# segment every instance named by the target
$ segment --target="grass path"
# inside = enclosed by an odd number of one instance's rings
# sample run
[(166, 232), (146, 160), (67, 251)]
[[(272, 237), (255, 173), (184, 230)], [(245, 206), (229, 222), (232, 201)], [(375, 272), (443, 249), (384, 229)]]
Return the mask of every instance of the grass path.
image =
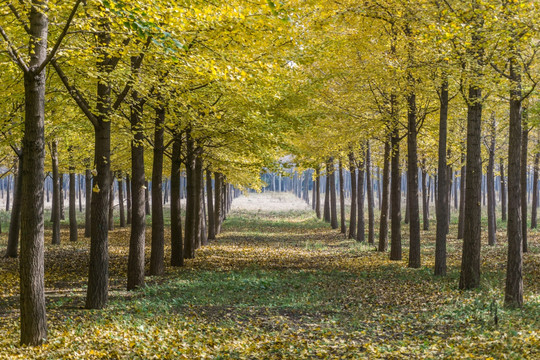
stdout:
[[(502, 245), (492, 248), (483, 245), (482, 288), (461, 294), (457, 289), (461, 242), (449, 238), (449, 275), (445, 278), (432, 277), (434, 232), (423, 232), (423, 269), (406, 269), (407, 261), (390, 262), (387, 255), (376, 252), (372, 246), (348, 240), (316, 218), (304, 204), (289, 194), (261, 194), (237, 199), (220, 239), (197, 251), (197, 257), (180, 269), (167, 268), (165, 276), (147, 278), (148, 286), (135, 292), (124, 292), (129, 232), (121, 229), (111, 232), (111, 299), (109, 308), (102, 311), (83, 310), (87, 269), (88, 244), (86, 239), (74, 245), (68, 243), (66, 231), (61, 247), (46, 246), (46, 280), (49, 323), (49, 341), (41, 348), (22, 348), (18, 346), (18, 263), (12, 260), (0, 259), (0, 358), (81, 359), (147, 358), (188, 359), (340, 359), (483, 358), (540, 359), (540, 246), (536, 232), (531, 234), (531, 253), (526, 255), (524, 271), (526, 307), (522, 310), (506, 310), (502, 308), (506, 248)], [(5, 236), (0, 239), (0, 252), (5, 249)], [(496, 310), (499, 324), (493, 323)]]

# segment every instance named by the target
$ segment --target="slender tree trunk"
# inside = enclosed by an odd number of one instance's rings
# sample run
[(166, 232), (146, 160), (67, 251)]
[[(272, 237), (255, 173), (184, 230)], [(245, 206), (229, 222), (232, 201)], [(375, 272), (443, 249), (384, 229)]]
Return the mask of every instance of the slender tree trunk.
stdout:
[(351, 181), (351, 201), (350, 222), (348, 238), (352, 239), (356, 238), (357, 204), (357, 187), (356, 176), (355, 158), (353, 152), (349, 152), (349, 162)]
[(340, 223), (341, 233), (346, 234), (347, 230), (346, 228), (345, 209), (345, 188), (344, 190), (345, 185), (342, 160), (340, 158), (339, 163), (339, 170), (340, 202)]
[(150, 201), (150, 197), (149, 184), (146, 180), (144, 185), (145, 187), (145, 213), (146, 215), (150, 215), (151, 213)]
[(320, 186), (320, 181), (321, 177), (320, 173), (320, 169), (321, 168), (317, 167), (316, 172), (315, 197), (315, 206), (316, 214), (317, 218), (321, 219), (321, 211)]
[[(128, 260), (127, 285), (127, 291), (132, 290), (144, 286), (145, 244), (146, 217), (145, 204), (145, 194), (147, 190), (147, 184), (145, 184), (144, 151), (144, 133), (142, 117), (143, 109), (143, 101), (136, 90), (131, 90), (132, 99), (130, 123), (131, 121), (131, 130), (134, 137), (131, 144), (132, 169), (132, 206), (133, 204), (130, 242)], [(131, 58), (132, 68), (132, 74), (137, 72), (134, 65), (137, 60), (136, 56)], [(161, 205), (161, 200), (156, 202)]]
[(76, 214), (76, 180), (75, 169), (70, 167), (69, 182), (69, 213), (70, 235), (70, 241), (73, 242), (77, 241), (78, 235), (77, 223)]
[(465, 203), (465, 210), (461, 272), (459, 284), (459, 289), (471, 289), (480, 286), (480, 264), (481, 232), (481, 183), (482, 172), (481, 157), (481, 142), (482, 98), (481, 89), (477, 86), (471, 85), (469, 89), (468, 100), (469, 100), (467, 122), (467, 145)]
[(51, 144), (51, 152), (53, 188), (52, 194), (53, 192), (51, 219), (53, 227), (52, 236), (52, 244), (59, 245), (61, 241), (60, 234), (61, 206), (60, 207), (61, 202), (60, 181), (58, 158), (58, 151), (57, 149), (58, 145), (57, 140), (53, 140)]
[(419, 268), (421, 265), (420, 238), (420, 221), (418, 191), (418, 167), (417, 144), (417, 123), (416, 96), (414, 92), (407, 95), (408, 107), (408, 150), (407, 193), (408, 197), (410, 221), (409, 234), (410, 245), (408, 266), (412, 268)]
[(215, 222), (215, 235), (217, 236), (221, 231), (221, 227), (223, 215), (222, 195), (223, 189), (223, 176), (219, 173), (214, 173), (215, 183), (215, 201), (214, 208), (215, 214), (214, 218)]
[(165, 267), (164, 262), (164, 247), (165, 243), (164, 236), (164, 225), (162, 196), (163, 174), (164, 134), (165, 110), (164, 106), (159, 106), (156, 110), (155, 116), (154, 133), (153, 163), (152, 176), (152, 204), (151, 219), (152, 232), (151, 247), (150, 270), (150, 275), (162, 275)]
[[(382, 189), (382, 203), (380, 220), (379, 241), (378, 247), (378, 251), (382, 252), (386, 252), (388, 248), (388, 227), (389, 205), (390, 176), (390, 161), (391, 145), (388, 138), (385, 143), (384, 150), (384, 155)], [(380, 187), (378, 192), (381, 192)], [(379, 180), (379, 186), (381, 183)]]
[(534, 158), (533, 181), (532, 199), (531, 214), (531, 229), (537, 228), (537, 218), (538, 198), (538, 184), (539, 176), (538, 172), (540, 157), (540, 153), (536, 153)]
[(65, 196), (64, 187), (64, 175), (63, 173), (59, 173), (59, 183), (60, 181), (59, 188), (59, 196), (60, 202), (59, 200), (60, 208), (60, 218), (61, 220), (65, 220), (64, 201)]
[(402, 260), (401, 228), (401, 182), (400, 159), (400, 151), (399, 147), (400, 137), (398, 123), (394, 123), (391, 140), (392, 151), (391, 152), (391, 178), (390, 201), (391, 237), (391, 241), (390, 260)]
[(7, 178), (6, 201), (6, 206), (5, 211), (8, 212), (10, 207), (10, 201), (11, 183), (9, 175)]
[(171, 169), (171, 265), (176, 267), (184, 265), (183, 252), (183, 244), (181, 220), (181, 198), (180, 189), (181, 147), (181, 137), (177, 134), (175, 134), (172, 146)]
[(365, 168), (366, 176), (366, 183), (368, 203), (368, 244), (374, 244), (374, 236), (375, 238), (374, 229), (374, 202), (373, 189), (371, 175), (371, 155), (370, 144), (368, 140), (366, 147), (367, 147), (366, 152)]
[(195, 246), (198, 226), (197, 221), (198, 210), (197, 203), (198, 200), (196, 176), (195, 171), (195, 154), (194, 141), (191, 137), (189, 129), (186, 136), (187, 140), (187, 149), (185, 167), (186, 165), (187, 194), (186, 209), (185, 232), (184, 254), (184, 258), (191, 259), (195, 257)]
[(324, 221), (329, 222), (330, 222), (331, 218), (330, 213), (330, 170), (331, 172), (328, 162), (326, 165), (325, 187), (325, 201), (324, 206), (323, 217)]
[(508, 160), (508, 222), (507, 226), (508, 246), (507, 269), (505, 291), (505, 306), (512, 307), (521, 307), (523, 304), (523, 280), (522, 276), (523, 262), (522, 228), (521, 207), (520, 201), (522, 198), (521, 178), (522, 154), (522, 117), (521, 80), (520, 69), (516, 57), (510, 58), (510, 76), (512, 80), (512, 88), (510, 92), (510, 108), (509, 131)]
[(21, 345), (38, 345), (45, 341), (47, 336), (44, 284), (44, 220), (43, 211), (45, 143), (44, 138), (45, 97), (46, 75), (45, 70), (36, 73), (37, 68), (45, 61), (47, 53), (47, 33), (48, 29), (47, 6), (47, 1), (33, 0), (29, 12), (29, 32), (30, 38), (29, 47), (34, 51), (30, 51), (29, 71), (24, 73), (25, 103), (25, 111), (23, 147), (21, 218), (20, 289)]
[(332, 229), (338, 229), (337, 210), (337, 201), (336, 190), (335, 171), (333, 157), (329, 161), (328, 167), (330, 170), (329, 178), (330, 186), (330, 221)]
[(202, 158), (199, 153), (196, 159), (197, 184), (198, 198), (198, 218), (197, 245), (197, 249), (207, 244), (207, 239), (206, 224), (204, 203), (204, 168)]
[(82, 175), (80, 174), (78, 174), (78, 192), (79, 208), (79, 212), (81, 212), (83, 211), (82, 204)]
[[(526, 253), (528, 250), (528, 239), (527, 218), (528, 220), (527, 211), (527, 167), (528, 145), (528, 130), (527, 115), (526, 117), (527, 110), (523, 108), (522, 113), (522, 122), (523, 122), (521, 146), (521, 169), (520, 167), (521, 175), (521, 207), (522, 223), (521, 221), (522, 229), (522, 241), (523, 253)], [(510, 167), (509, 172), (510, 174)], [(509, 196), (510, 199), (510, 193)]]
[(427, 179), (427, 172), (425, 168), (423, 167), (421, 171), (422, 173), (421, 188), (422, 186), (422, 199), (423, 221), (423, 230), (429, 230), (429, 212), (428, 214), (429, 206), (428, 194)]
[(126, 207), (127, 213), (126, 220), (126, 224), (129, 225), (131, 224), (132, 213), (131, 192), (131, 179), (128, 173), (126, 176)]
[(8, 242), (5, 257), (16, 258), (18, 255), (19, 237), (21, 224), (20, 223), (22, 192), (22, 169), (23, 164), (22, 155), (18, 158), (18, 169), (14, 186), (14, 191), (13, 202), (10, 221), (8, 237)]
[(120, 227), (123, 228), (126, 226), (125, 212), (124, 203), (123, 179), (123, 177), (121, 171), (120, 173), (119, 171), (117, 179), (118, 191), (119, 204), (120, 220)]
[[(358, 242), (365, 242), (365, 232), (364, 199), (364, 159), (359, 159), (358, 178), (357, 201), (358, 208), (357, 225), (357, 238), (356, 238)], [(363, 157), (363, 153), (361, 156)]]
[(85, 174), (85, 232), (84, 236), (88, 238), (91, 236), (91, 210), (92, 188), (92, 173), (90, 169), (86, 169)]
[(504, 159), (500, 158), (500, 176), (501, 198), (501, 220), (504, 222), (508, 221), (507, 220), (507, 209), (506, 190), (506, 182), (504, 172), (504, 165), (503, 160)]
[(493, 114), (491, 125), (491, 140), (489, 148), (489, 154), (487, 171), (486, 178), (488, 210), (488, 244), (492, 246), (496, 245), (496, 228), (495, 199), (495, 189), (494, 168), (495, 162), (496, 128), (496, 124), (494, 115)]
[(464, 228), (465, 218), (465, 212), (466, 180), (466, 166), (463, 162), (460, 173), (461, 177), (460, 178), (460, 199), (458, 223), (458, 232), (457, 239), (463, 239)]
[(112, 173), (111, 172), (110, 187), (109, 203), (108, 208), (108, 219), (109, 217), (108, 223), (108, 227), (109, 231), (110, 231), (114, 230), (114, 198), (115, 200), (114, 191), (114, 174)]
[(216, 236), (215, 235), (215, 214), (213, 200), (212, 177), (211, 171), (207, 169), (206, 172), (206, 188), (208, 215), (208, 240), (215, 240)]

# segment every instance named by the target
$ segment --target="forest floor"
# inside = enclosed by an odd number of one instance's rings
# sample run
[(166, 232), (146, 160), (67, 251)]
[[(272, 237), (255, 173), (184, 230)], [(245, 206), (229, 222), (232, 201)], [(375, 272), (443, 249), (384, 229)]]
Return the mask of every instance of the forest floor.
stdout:
[[(462, 241), (455, 239), (456, 227), (453, 223), (449, 237), (448, 276), (441, 278), (432, 276), (434, 257), (434, 222), (430, 231), (422, 231), (422, 269), (407, 269), (408, 238), (407, 225), (403, 227), (404, 261), (390, 261), (387, 253), (376, 252), (374, 246), (349, 240), (315, 217), (312, 211), (290, 194), (255, 194), (237, 200), (219, 238), (198, 251), (196, 259), (187, 261), (184, 268), (167, 268), (164, 277), (147, 277), (147, 286), (135, 292), (125, 292), (129, 229), (118, 229), (110, 232), (110, 302), (106, 310), (84, 310), (88, 256), (88, 239), (80, 240), (76, 244), (69, 243), (67, 229), (63, 230), (62, 246), (46, 245), (46, 285), (49, 337), (45, 345), (33, 348), (19, 346), (18, 261), (0, 258), (0, 359), (113, 359), (117, 358), (216, 359), (378, 359), (450, 358), (461, 359), (539, 359), (540, 353), (540, 234), (533, 230), (530, 235), (530, 252), (524, 255), (524, 308), (517, 311), (503, 308), (506, 255), (505, 232), (502, 228), (498, 234), (499, 246), (488, 247), (484, 236), (482, 247), (482, 286), (478, 290), (462, 292), (457, 289)], [(0, 239), (0, 253), (5, 252), (6, 240), (4, 234)]]

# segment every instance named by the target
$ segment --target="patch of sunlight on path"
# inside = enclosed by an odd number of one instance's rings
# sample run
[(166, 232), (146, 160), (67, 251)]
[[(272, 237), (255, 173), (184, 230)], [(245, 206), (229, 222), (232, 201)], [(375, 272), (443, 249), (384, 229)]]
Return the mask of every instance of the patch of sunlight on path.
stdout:
[(311, 208), (308, 204), (291, 193), (287, 192), (267, 192), (263, 193), (249, 193), (241, 196), (233, 201), (232, 210), (260, 212), (273, 212), (310, 210)]

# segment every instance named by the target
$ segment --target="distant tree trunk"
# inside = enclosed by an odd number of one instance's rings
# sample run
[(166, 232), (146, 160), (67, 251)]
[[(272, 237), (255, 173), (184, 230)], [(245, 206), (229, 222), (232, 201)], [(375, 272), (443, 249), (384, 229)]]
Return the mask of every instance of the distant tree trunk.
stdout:
[(408, 193), (409, 191), (407, 183), (408, 179), (408, 175), (406, 171), (404, 175), (405, 181), (405, 183), (402, 179), (402, 185), (401, 183), (402, 188), (405, 187), (405, 188), (402, 192), (404, 193), (405, 199), (405, 214), (404, 221), (403, 219), (404, 224), (409, 224), (410, 220), (410, 203)]
[(375, 238), (374, 229), (374, 202), (373, 189), (371, 175), (371, 153), (369, 140), (366, 145), (367, 148), (366, 151), (365, 170), (366, 174), (366, 183), (368, 203), (368, 244), (374, 244), (374, 236)]
[(73, 242), (77, 241), (78, 235), (77, 223), (76, 214), (76, 181), (75, 168), (71, 167), (69, 177), (69, 213), (70, 235), (70, 241)]
[(352, 150), (349, 154), (349, 164), (351, 180), (351, 206), (348, 239), (354, 239), (356, 238), (357, 204), (357, 187), (356, 176), (355, 158)]
[(409, 215), (410, 219), (409, 236), (410, 243), (409, 260), (408, 266), (412, 268), (419, 268), (421, 265), (420, 240), (420, 221), (418, 191), (418, 167), (417, 144), (417, 122), (416, 95), (413, 91), (407, 95), (408, 109), (408, 157), (407, 161), (408, 165), (407, 178), (407, 192), (409, 207)]
[(149, 184), (146, 180), (144, 185), (145, 187), (145, 213), (146, 215), (150, 215), (151, 214), (150, 199)]
[(472, 85), (469, 87), (468, 102), (467, 129), (466, 181), (465, 198), (465, 210), (461, 272), (459, 284), (459, 289), (471, 289), (480, 286), (480, 258), (481, 236), (481, 179), (482, 175), (481, 154), (481, 141), (482, 97), (481, 90), (478, 86)]
[(345, 188), (344, 190), (345, 185), (343, 169), (343, 163), (341, 159), (339, 161), (339, 175), (340, 197), (340, 221), (341, 233), (346, 234), (347, 230), (346, 228), (345, 209)]
[(152, 204), (151, 219), (152, 232), (151, 247), (150, 270), (150, 275), (162, 275), (165, 267), (164, 262), (164, 247), (165, 243), (164, 236), (164, 225), (162, 196), (163, 174), (164, 134), (165, 112), (165, 108), (161, 105), (155, 109), (154, 128), (153, 167), (152, 170)]
[[(127, 291), (132, 290), (144, 286), (145, 278), (145, 239), (146, 223), (145, 200), (145, 193), (148, 189), (145, 183), (144, 150), (144, 129), (142, 117), (143, 111), (143, 101), (139, 96), (138, 91), (132, 90), (131, 93), (132, 98), (130, 123), (133, 136), (133, 140), (131, 144), (132, 172), (132, 206), (133, 204), (130, 242), (128, 260), (127, 285)], [(131, 57), (132, 68), (132, 72), (137, 72), (133, 65), (137, 62), (137, 57)], [(161, 200), (156, 202), (161, 204)]]
[(523, 275), (522, 277), (523, 263), (522, 224), (520, 199), (523, 199), (522, 194), (525, 190), (521, 188), (522, 175), (522, 171), (521, 167), (523, 163), (521, 156), (527, 153), (522, 151), (522, 135), (522, 103), (520, 66), (515, 56), (510, 59), (510, 77), (512, 81), (512, 88), (510, 92), (509, 142), (508, 147), (508, 222), (507, 226), (508, 248), (507, 267), (505, 291), (505, 306), (512, 307), (521, 307), (523, 304)]
[(85, 232), (84, 236), (88, 238), (91, 236), (91, 210), (92, 188), (92, 173), (90, 169), (86, 169), (85, 174)]
[(22, 155), (20, 155), (18, 161), (18, 169), (14, 186), (14, 191), (13, 202), (10, 221), (8, 237), (8, 242), (5, 257), (16, 258), (18, 254), (19, 236), (21, 223), (20, 222), (22, 191), (22, 169), (23, 164)]
[(10, 200), (11, 182), (8, 174), (7, 181), (6, 198), (6, 206), (5, 211), (8, 212), (10, 207)]
[(201, 155), (199, 154), (196, 159), (196, 166), (198, 186), (198, 197), (199, 201), (198, 212), (199, 226), (198, 231), (197, 248), (202, 246), (207, 245), (208, 242), (206, 226), (207, 225), (206, 218), (205, 200), (204, 199), (205, 195), (204, 186), (204, 170), (203, 161)]
[(79, 208), (79, 212), (81, 212), (83, 211), (82, 206), (82, 176), (80, 173), (78, 176), (78, 192)]
[(533, 181), (533, 189), (532, 191), (533, 193), (531, 211), (531, 228), (533, 229), (537, 228), (537, 219), (538, 197), (538, 186), (539, 176), (538, 172), (540, 157), (540, 153), (536, 153), (534, 158)]
[(503, 158), (500, 158), (500, 176), (501, 198), (501, 219), (503, 222), (507, 221), (507, 209), (506, 190), (506, 182), (504, 172), (504, 167)]
[(359, 159), (358, 174), (358, 187), (356, 196), (358, 200), (357, 203), (358, 207), (357, 226), (357, 238), (356, 238), (358, 242), (365, 242), (365, 227), (364, 204), (364, 168), (365, 164), (364, 163), (363, 154), (361, 154), (361, 158)]
[(61, 203), (60, 178), (59, 172), (58, 157), (58, 151), (57, 149), (58, 145), (57, 140), (53, 140), (51, 144), (51, 155), (53, 178), (52, 176), (53, 182), (52, 209), (51, 218), (53, 227), (52, 236), (52, 244), (59, 245), (61, 240), (60, 237)]
[(495, 191), (494, 166), (495, 162), (496, 128), (496, 124), (494, 115), (493, 115), (491, 124), (491, 139), (489, 149), (489, 154), (487, 171), (486, 178), (488, 210), (488, 244), (492, 246), (496, 245), (496, 228), (495, 199)]
[(110, 191), (108, 209), (108, 227), (109, 231), (115, 230), (114, 229), (114, 201), (115, 197), (114, 190), (114, 175), (115, 174), (111, 173), (110, 186)]
[[(379, 238), (378, 251), (383, 252), (387, 251), (388, 247), (388, 227), (389, 205), (390, 176), (390, 162), (391, 144), (388, 138), (385, 142), (384, 150), (383, 169), (382, 192), (382, 202), (380, 222)], [(379, 185), (381, 184), (379, 180)]]
[[(520, 169), (521, 173), (521, 207), (522, 223), (521, 221), (522, 229), (522, 241), (523, 253), (526, 253), (528, 250), (528, 231), (527, 227), (528, 223), (527, 208), (527, 167), (528, 145), (528, 136), (527, 109), (522, 109), (522, 118), (523, 126), (522, 130), (521, 151), (521, 165)], [(510, 168), (509, 171), (510, 174)], [(510, 193), (509, 196), (510, 199)]]
[(196, 158), (194, 141), (190, 134), (191, 130), (187, 130), (186, 140), (187, 142), (187, 149), (185, 165), (186, 169), (187, 191), (186, 211), (185, 228), (184, 258), (189, 259), (193, 259), (195, 256), (195, 249), (198, 227), (198, 200), (197, 176), (195, 172), (195, 164)]
[[(401, 228), (401, 182), (400, 159), (400, 151), (399, 147), (400, 137), (398, 124), (394, 122), (391, 140), (392, 149), (391, 154), (391, 176), (390, 205), (391, 233), (391, 241), (390, 260), (402, 260)], [(394, 119), (393, 121), (398, 121)]]
[(127, 211), (126, 224), (129, 225), (131, 224), (132, 213), (131, 190), (131, 179), (128, 173), (126, 176), (126, 209)]
[(61, 220), (65, 220), (65, 213), (64, 208), (65, 210), (64, 203), (65, 194), (64, 191), (64, 175), (63, 173), (59, 173), (59, 196), (60, 202), (59, 200), (60, 206), (60, 218)]
[(214, 206), (215, 216), (214, 215), (215, 221), (215, 235), (220, 235), (223, 216), (223, 206), (222, 202), (223, 198), (223, 176), (219, 173), (214, 173), (215, 183), (215, 202)]
[(332, 229), (338, 229), (337, 210), (337, 201), (336, 190), (335, 171), (334, 165), (333, 158), (330, 158), (328, 166), (330, 170), (329, 178), (328, 179), (330, 183), (330, 220)]
[(460, 200), (458, 220), (458, 232), (457, 239), (463, 239), (464, 228), (465, 218), (465, 201), (466, 191), (465, 193), (466, 187), (466, 166), (463, 162), (460, 173), (461, 177), (460, 178)]
[(422, 171), (422, 178), (421, 182), (422, 192), (422, 199), (423, 221), (423, 230), (429, 230), (429, 212), (428, 214), (429, 206), (428, 190), (427, 183), (427, 172), (425, 168), (423, 167), (421, 173)]
[(323, 216), (324, 221), (329, 222), (330, 222), (331, 218), (330, 213), (330, 170), (331, 172), (328, 162), (326, 165), (325, 187), (325, 198)]
[(118, 191), (119, 204), (120, 220), (120, 227), (123, 228), (126, 226), (125, 212), (124, 203), (123, 179), (123, 177), (121, 171), (120, 173), (119, 171), (117, 179)]
[(183, 252), (183, 244), (181, 218), (181, 198), (180, 194), (181, 188), (180, 184), (181, 152), (182, 145), (181, 142), (181, 137), (177, 134), (175, 134), (172, 146), (171, 167), (171, 265), (176, 267), (184, 265)]
[(206, 172), (206, 188), (208, 215), (208, 240), (215, 240), (215, 214), (213, 200), (212, 177), (211, 171), (207, 169)]
[(317, 218), (321, 219), (321, 212), (320, 185), (320, 169), (321, 168), (317, 167), (316, 172), (315, 197), (315, 206), (316, 214)]

